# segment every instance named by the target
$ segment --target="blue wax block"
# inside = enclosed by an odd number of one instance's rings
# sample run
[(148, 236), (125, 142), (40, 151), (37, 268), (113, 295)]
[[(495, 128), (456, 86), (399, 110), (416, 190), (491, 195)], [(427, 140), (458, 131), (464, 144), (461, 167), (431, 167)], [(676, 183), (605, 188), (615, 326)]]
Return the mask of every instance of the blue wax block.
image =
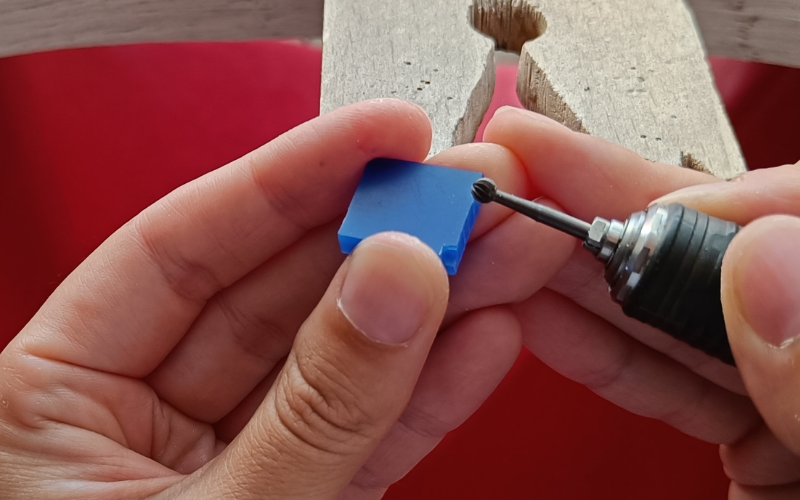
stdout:
[(415, 236), (427, 244), (438, 253), (448, 273), (455, 274), (461, 261), (466, 244), (480, 209), (480, 204), (473, 199), (471, 192), (472, 184), (482, 178), (482, 174), (464, 170), (391, 159), (377, 159), (368, 163), (338, 234), (341, 250), (348, 255), (364, 239), (375, 234), (387, 231), (399, 231)]

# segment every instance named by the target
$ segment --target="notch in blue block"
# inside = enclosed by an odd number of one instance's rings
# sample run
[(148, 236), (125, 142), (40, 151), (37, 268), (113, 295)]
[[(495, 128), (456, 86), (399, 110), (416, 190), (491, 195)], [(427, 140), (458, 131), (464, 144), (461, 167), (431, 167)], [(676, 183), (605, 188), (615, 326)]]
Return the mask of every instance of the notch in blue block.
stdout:
[(480, 204), (473, 199), (471, 192), (473, 183), (482, 178), (482, 174), (470, 171), (393, 159), (375, 159), (367, 165), (363, 175), (338, 234), (341, 250), (348, 255), (363, 239), (382, 232), (395, 231), (406, 233), (417, 237), (437, 252), (449, 274), (456, 274), (469, 237), (480, 209)]

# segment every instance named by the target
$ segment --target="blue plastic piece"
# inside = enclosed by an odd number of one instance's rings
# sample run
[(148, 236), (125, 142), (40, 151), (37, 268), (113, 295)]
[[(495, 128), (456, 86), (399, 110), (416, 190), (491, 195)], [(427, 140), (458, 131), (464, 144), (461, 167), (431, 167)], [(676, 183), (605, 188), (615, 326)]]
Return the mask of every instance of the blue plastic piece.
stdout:
[(428, 245), (439, 255), (448, 273), (452, 275), (456, 273), (464, 252), (466, 244), (480, 209), (480, 204), (474, 200), (471, 194), (472, 184), (481, 178), (482, 174), (470, 171), (392, 159), (377, 159), (368, 163), (338, 234), (341, 250), (348, 255), (364, 239), (375, 234), (387, 231), (397, 231), (415, 236)]

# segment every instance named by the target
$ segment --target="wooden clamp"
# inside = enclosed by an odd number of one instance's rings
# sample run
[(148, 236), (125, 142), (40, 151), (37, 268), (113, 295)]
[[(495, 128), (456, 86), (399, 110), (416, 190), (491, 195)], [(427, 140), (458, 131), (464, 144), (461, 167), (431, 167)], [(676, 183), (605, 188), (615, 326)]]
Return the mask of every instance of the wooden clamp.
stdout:
[(738, 145), (718, 96), (689, 10), (681, 0), (473, 0), (387, 2), (383, 0), (327, 0), (324, 32), (322, 111), (368, 98), (394, 96), (417, 102), (431, 115), (435, 132), (432, 153), (472, 140), (490, 100), (494, 83), (493, 47), (521, 52), (517, 91), (524, 106), (562, 122), (574, 130), (593, 134), (631, 149), (651, 160), (704, 170), (726, 179), (746, 170)]
[[(522, 52), (518, 93), (526, 106), (560, 120), (576, 130), (592, 133), (635, 150), (649, 159), (707, 170), (720, 177), (730, 177), (745, 169), (703, 57), (702, 46), (689, 11), (681, 0), (326, 0), (323, 31), (323, 0), (6, 0), (0, 3), (0, 57), (61, 48), (128, 43), (200, 40), (237, 40), (290, 37), (325, 38), (322, 111), (368, 97), (402, 97), (418, 103), (431, 115), (435, 129), (433, 152), (472, 140), (492, 94), (494, 78), (493, 46)], [(710, 53), (800, 67), (800, 3), (796, 0), (690, 0)]]

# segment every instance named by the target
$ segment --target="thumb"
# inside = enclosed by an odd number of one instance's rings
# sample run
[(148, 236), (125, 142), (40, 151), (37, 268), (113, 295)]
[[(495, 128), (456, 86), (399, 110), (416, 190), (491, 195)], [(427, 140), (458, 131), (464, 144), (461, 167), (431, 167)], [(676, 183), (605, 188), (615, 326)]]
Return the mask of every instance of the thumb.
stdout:
[(320, 303), (298, 332), (293, 349), (275, 383), (251, 421), (232, 444), (205, 470), (200, 472), (196, 498), (278, 499), (333, 498), (346, 486), (405, 408), (442, 320), (448, 299), (448, 281), (441, 262), (434, 252), (417, 239), (397, 233), (385, 233), (362, 242), (342, 267)]
[(772, 216), (754, 222), (746, 227), (734, 239), (724, 259), (722, 273), (722, 300), (731, 347), (750, 395), (768, 426), (783, 443), (796, 454), (800, 455), (800, 341), (796, 341), (800, 335), (800, 218), (785, 216)]

